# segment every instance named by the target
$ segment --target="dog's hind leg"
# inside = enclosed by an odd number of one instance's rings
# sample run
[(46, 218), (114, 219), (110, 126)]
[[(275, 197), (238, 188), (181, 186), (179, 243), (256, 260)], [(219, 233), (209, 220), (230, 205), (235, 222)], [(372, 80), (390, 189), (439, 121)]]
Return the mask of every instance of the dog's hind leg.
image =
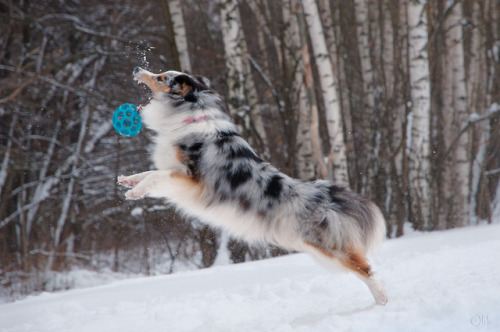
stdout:
[(366, 284), (378, 305), (385, 305), (388, 300), (385, 290), (379, 282), (373, 278), (373, 274), (365, 256), (354, 251), (349, 251), (348, 253), (340, 252), (338, 254), (324, 249), (312, 243), (306, 242), (307, 247), (306, 251), (322, 264), (330, 268), (338, 268), (339, 266), (346, 268)]
[(386, 293), (382, 285), (378, 281), (374, 279), (373, 273), (371, 270), (371, 266), (369, 265), (365, 256), (361, 254), (354, 252), (350, 252), (346, 258), (339, 258), (340, 263), (350, 270), (353, 271), (355, 276), (365, 283), (371, 292), (375, 300), (377, 305), (385, 305), (388, 300)]

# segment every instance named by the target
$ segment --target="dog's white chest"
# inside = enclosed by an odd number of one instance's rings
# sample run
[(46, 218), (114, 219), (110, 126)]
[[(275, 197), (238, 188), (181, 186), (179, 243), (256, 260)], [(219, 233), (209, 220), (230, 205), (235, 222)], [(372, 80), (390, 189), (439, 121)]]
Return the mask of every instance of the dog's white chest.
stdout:
[(180, 170), (184, 172), (186, 170), (186, 166), (179, 162), (179, 161), (176, 157), (176, 150), (167, 137), (162, 137), (161, 135), (155, 138), (156, 142), (152, 156), (152, 160), (157, 170)]

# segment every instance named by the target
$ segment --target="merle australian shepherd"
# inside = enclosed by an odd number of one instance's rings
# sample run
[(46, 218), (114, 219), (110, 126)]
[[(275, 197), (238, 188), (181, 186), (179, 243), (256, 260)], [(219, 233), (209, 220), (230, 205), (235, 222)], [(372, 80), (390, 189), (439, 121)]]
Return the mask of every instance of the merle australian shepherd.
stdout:
[(117, 183), (130, 188), (125, 195), (127, 199), (139, 199), (145, 197), (167, 198), (182, 214), (195, 217), (213, 226), (225, 229), (233, 235), (251, 243), (268, 242), (289, 250), (305, 252), (327, 267), (341, 267), (351, 271), (367, 285), (374, 297), (377, 304), (384, 305), (388, 300), (383, 288), (374, 278), (366, 257), (367, 252), (382, 241), (385, 235), (385, 220), (375, 204), (354, 192), (325, 181), (305, 182), (291, 178), (260, 158), (240, 135), (224, 110), (222, 97), (210, 88), (206, 78), (173, 71), (155, 74), (138, 67), (134, 71), (134, 77), (138, 82), (146, 84), (153, 92), (153, 97), (141, 112), (144, 124), (156, 133), (152, 157), (157, 169), (128, 176), (120, 176)]

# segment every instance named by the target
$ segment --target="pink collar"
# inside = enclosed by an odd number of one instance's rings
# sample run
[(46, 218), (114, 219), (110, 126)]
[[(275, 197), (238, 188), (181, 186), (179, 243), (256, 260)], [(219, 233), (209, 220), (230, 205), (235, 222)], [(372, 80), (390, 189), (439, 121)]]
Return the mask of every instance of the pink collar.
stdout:
[(139, 105), (138, 110), (139, 111), (140, 111), (150, 103), (153, 98), (154, 97), (150, 97), (146, 103)]
[(210, 119), (210, 117), (205, 115), (206, 116), (202, 116), (194, 118), (188, 118), (184, 120), (183, 121), (183, 122), (188, 123), (194, 123), (204, 121)]

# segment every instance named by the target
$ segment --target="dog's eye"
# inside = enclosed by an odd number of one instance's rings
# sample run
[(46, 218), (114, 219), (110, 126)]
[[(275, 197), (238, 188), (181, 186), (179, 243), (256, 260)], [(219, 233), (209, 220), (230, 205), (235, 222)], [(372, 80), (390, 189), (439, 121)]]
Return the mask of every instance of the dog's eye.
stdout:
[(159, 76), (155, 79), (159, 82), (162, 82), (163, 81), (163, 77)]

